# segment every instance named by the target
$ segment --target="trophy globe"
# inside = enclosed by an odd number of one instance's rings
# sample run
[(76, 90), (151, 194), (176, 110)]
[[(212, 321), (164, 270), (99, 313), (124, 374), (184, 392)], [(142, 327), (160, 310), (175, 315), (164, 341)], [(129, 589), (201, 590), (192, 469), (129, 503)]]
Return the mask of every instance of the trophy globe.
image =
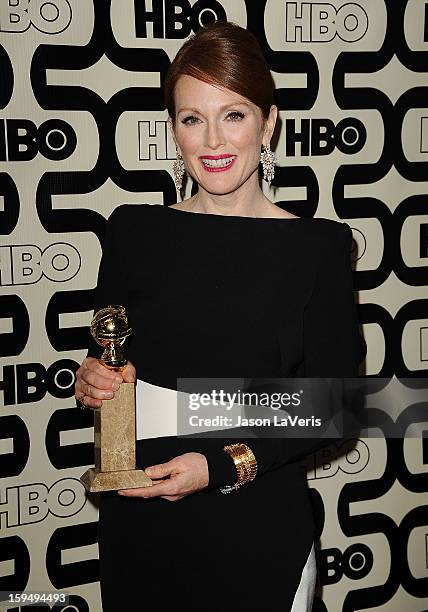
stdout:
[(132, 329), (129, 325), (124, 306), (118, 305), (110, 305), (96, 312), (92, 320), (90, 328), (91, 333), (96, 342), (105, 349), (99, 361), (106, 367), (113, 370), (118, 371), (122, 370), (127, 364), (127, 360), (124, 356), (121, 348), (125, 341), (132, 334)]

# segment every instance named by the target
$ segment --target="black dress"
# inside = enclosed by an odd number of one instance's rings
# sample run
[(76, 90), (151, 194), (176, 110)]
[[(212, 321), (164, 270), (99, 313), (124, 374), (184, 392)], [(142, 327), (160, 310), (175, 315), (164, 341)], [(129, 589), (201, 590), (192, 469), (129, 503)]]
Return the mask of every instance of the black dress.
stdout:
[[(94, 309), (111, 304), (125, 305), (134, 333), (126, 354), (136, 367), (138, 378), (161, 387), (177, 389), (177, 377), (358, 377), (359, 331), (353, 293), (350, 254), (352, 233), (348, 224), (321, 218), (272, 219), (192, 213), (161, 205), (121, 205), (112, 212), (107, 225)], [(253, 450), (259, 466), (256, 480), (225, 496), (218, 487), (236, 482), (236, 468), (222, 446), (232, 440), (211, 438), (186, 439), (172, 436), (137, 441), (137, 463), (140, 468), (166, 461), (187, 451), (204, 452), (209, 466), (209, 488), (175, 502), (160, 499), (125, 498), (114, 492), (101, 493), (99, 519), (100, 584), (104, 612), (124, 610), (156, 610), (289, 612), (314, 540), (315, 526), (303, 458), (327, 442), (313, 439), (244, 439)], [(88, 354), (99, 357), (99, 348), (91, 342)]]

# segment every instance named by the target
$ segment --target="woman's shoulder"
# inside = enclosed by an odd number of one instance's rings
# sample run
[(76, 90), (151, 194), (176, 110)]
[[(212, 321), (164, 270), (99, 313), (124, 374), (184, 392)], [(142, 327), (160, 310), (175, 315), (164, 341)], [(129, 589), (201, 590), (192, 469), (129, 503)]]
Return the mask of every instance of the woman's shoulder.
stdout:
[(151, 244), (154, 240), (159, 238), (159, 225), (156, 219), (158, 218), (153, 209), (160, 208), (159, 206), (147, 204), (121, 204), (116, 206), (108, 217), (105, 229), (104, 240), (105, 242), (113, 241), (119, 245), (122, 251), (126, 252), (128, 256), (135, 251)]
[(318, 218), (320, 222), (317, 224), (318, 230), (315, 238), (319, 261), (329, 260), (333, 262), (339, 261), (350, 258), (353, 245), (352, 229), (347, 222), (326, 218)]
[(352, 236), (352, 230), (347, 222), (326, 217), (317, 216), (315, 217), (287, 217), (289, 222), (279, 223), (277, 226), (284, 229), (292, 227), (299, 228), (303, 236), (312, 241), (324, 243), (333, 240), (333, 242), (342, 241), (348, 239)]
[(128, 239), (132, 240), (137, 239), (141, 236), (145, 229), (152, 226), (156, 217), (154, 210), (161, 208), (157, 205), (145, 204), (121, 204), (115, 207), (107, 219), (107, 231), (113, 232), (117, 236), (124, 240)]
[(315, 218), (318, 222), (318, 226), (321, 231), (318, 233), (328, 236), (332, 236), (345, 237), (351, 233), (351, 229), (347, 222), (342, 221), (329, 218), (319, 217)]
[(352, 230), (348, 223), (343, 221), (320, 217), (316, 217), (318, 222), (312, 225), (318, 244), (322, 251), (329, 251), (336, 252), (345, 250), (346, 251), (350, 251), (352, 244)]
[[(280, 240), (287, 252), (291, 249), (295, 251), (301, 261), (310, 261), (315, 268), (328, 262), (342, 261), (351, 257), (353, 245), (352, 232), (351, 228), (347, 222), (324, 217), (308, 217), (303, 221), (295, 220), (285, 221), (276, 226), (280, 234)], [(291, 231), (289, 227), (297, 228)]]
[(157, 205), (152, 205), (147, 203), (143, 203), (133, 204), (124, 203), (119, 205), (113, 209), (108, 219), (115, 222), (134, 222), (140, 218), (143, 218), (150, 214)]
[(326, 218), (323, 218), (324, 223), (325, 233), (329, 238), (332, 237), (337, 241), (342, 244), (346, 244), (352, 240), (352, 231), (350, 226), (347, 222), (343, 221)]

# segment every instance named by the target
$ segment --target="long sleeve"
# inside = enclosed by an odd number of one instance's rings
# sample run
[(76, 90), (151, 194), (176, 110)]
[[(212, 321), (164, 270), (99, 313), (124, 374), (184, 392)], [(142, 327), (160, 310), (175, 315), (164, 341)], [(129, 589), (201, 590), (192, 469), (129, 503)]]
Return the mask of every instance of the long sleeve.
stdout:
[[(123, 240), (120, 240), (120, 236), (124, 233), (124, 215), (126, 212), (126, 205), (121, 205), (114, 209), (107, 221), (104, 238), (102, 244), (102, 256), (100, 262), (98, 274), (97, 284), (94, 290), (92, 303), (94, 314), (100, 309), (110, 305), (122, 305), (126, 307), (128, 296), (128, 291), (126, 275), (124, 273), (126, 262), (124, 251), (126, 247)], [(95, 341), (92, 337), (88, 328), (88, 349), (87, 356), (101, 357), (102, 349)]]
[(304, 357), (306, 377), (358, 377), (360, 349), (357, 308), (354, 299), (351, 261), (352, 231), (347, 222), (337, 226), (337, 233), (323, 243), (316, 285), (304, 313)]
[[(320, 253), (317, 278), (312, 293), (303, 313), (304, 376), (308, 378), (358, 378), (360, 346), (357, 310), (353, 293), (353, 283), (350, 252), (352, 243), (352, 231), (347, 223), (331, 226), (331, 230), (321, 237)], [(258, 465), (258, 478), (268, 471), (298, 460), (330, 443), (332, 439), (320, 438), (281, 438), (254, 438), (242, 440), (250, 446), (256, 457)], [(204, 453), (207, 457), (210, 479), (207, 490), (226, 484), (230, 484), (236, 480), (236, 470), (231, 458), (222, 450), (225, 443), (231, 443), (240, 441), (236, 439), (217, 440), (218, 445), (210, 445)], [(340, 410), (340, 401), (335, 401), (330, 410)], [(340, 399), (340, 385), (335, 385), (339, 396), (333, 399)]]

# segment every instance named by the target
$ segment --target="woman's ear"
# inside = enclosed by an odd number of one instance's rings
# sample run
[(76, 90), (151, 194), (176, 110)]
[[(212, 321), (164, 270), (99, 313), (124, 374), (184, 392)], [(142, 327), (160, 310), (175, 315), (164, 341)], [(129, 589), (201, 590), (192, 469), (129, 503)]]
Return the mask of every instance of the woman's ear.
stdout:
[(171, 134), (175, 142), (175, 136), (173, 127), (172, 120), (170, 116), (168, 116), (167, 120), (167, 124)]
[(176, 138), (174, 131), (174, 129), (171, 117), (168, 117), (167, 121), (168, 127), (169, 129), (175, 145), (178, 149), (178, 146)]
[(275, 128), (278, 112), (277, 105), (271, 105), (269, 115), (265, 122), (263, 138), (263, 143), (266, 144), (270, 142)]

